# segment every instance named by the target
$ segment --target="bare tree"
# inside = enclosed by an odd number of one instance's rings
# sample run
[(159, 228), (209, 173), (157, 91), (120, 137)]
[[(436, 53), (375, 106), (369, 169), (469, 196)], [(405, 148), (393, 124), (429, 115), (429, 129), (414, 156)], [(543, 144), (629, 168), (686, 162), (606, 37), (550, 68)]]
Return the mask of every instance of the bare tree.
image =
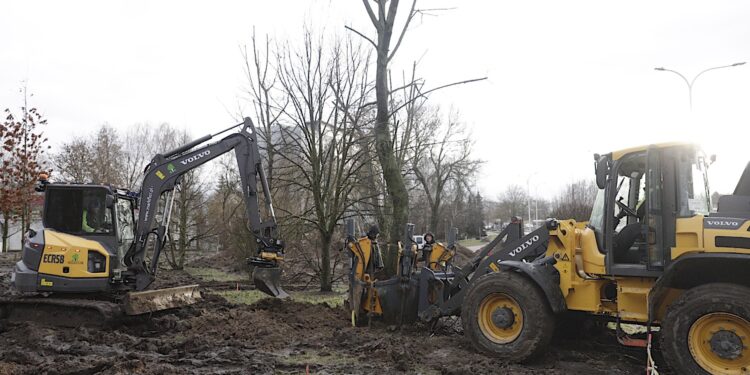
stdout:
[[(122, 170), (124, 187), (133, 190), (137, 190), (141, 184), (145, 167), (152, 157), (158, 152), (162, 152), (165, 150), (158, 150), (165, 140), (161, 138), (156, 139), (159, 131), (154, 131), (152, 127), (146, 123), (138, 123), (128, 128), (124, 135), (122, 145)], [(167, 124), (162, 124), (158, 129), (169, 128)]]
[[(369, 42), (376, 51), (375, 94), (376, 115), (374, 131), (375, 149), (383, 177), (387, 201), (384, 205), (385, 216), (390, 216), (390, 228), (385, 228), (392, 243), (398, 241), (409, 215), (409, 195), (403, 173), (403, 164), (399, 163), (399, 154), (396, 146), (397, 132), (393, 132), (391, 126), (392, 117), (401, 109), (411, 104), (413, 100), (424, 97), (431, 92), (453, 85), (477, 81), (477, 79), (448, 84), (430, 90), (422, 91), (421, 86), (415, 91), (412, 99), (398, 105), (392, 102), (390, 94), (399, 89), (391, 90), (389, 79), (389, 64), (397, 52), (412, 21), (419, 14), (425, 14), (429, 9), (416, 9), (416, 0), (413, 1), (400, 30), (395, 28), (397, 12), (399, 7), (399, 0), (363, 0), (364, 7), (377, 34), (377, 38), (370, 38), (361, 32), (348, 27), (347, 28)], [(389, 247), (385, 261), (390, 272), (394, 272), (397, 248)], [(410, 86), (416, 86), (417, 82), (413, 78)], [(394, 46), (392, 43), (394, 35), (396, 37)]]
[(92, 182), (97, 183), (110, 184), (116, 186), (123, 186), (124, 182), (124, 164), (122, 158), (122, 144), (118, 133), (115, 128), (110, 125), (105, 123), (99, 129), (92, 139), (91, 148), (91, 159), (90, 170)]
[(458, 121), (458, 114), (452, 110), (449, 115), (447, 124), (442, 124), (438, 114), (424, 121), (418, 134), (432, 134), (432, 138), (422, 138), (422, 145), (416, 147), (414, 154), (412, 169), (423, 190), (430, 208), (430, 229), (436, 232), (443, 213), (443, 200), (449, 183), (467, 184), (467, 178), (478, 170), (480, 162), (471, 158), (471, 154), (473, 142), (467, 136), (464, 125)]
[(562, 191), (552, 202), (552, 210), (549, 216), (564, 219), (573, 219), (579, 221), (584, 221), (589, 219), (596, 195), (598, 190), (592, 181), (584, 180), (579, 180), (567, 185)]
[(309, 198), (309, 206), (303, 208), (303, 212), (289, 212), (292, 216), (315, 228), (319, 241), (320, 251), (310, 264), (318, 270), (321, 291), (330, 291), (336, 264), (339, 260), (331, 255), (333, 239), (343, 215), (356, 202), (352, 195), (357, 185), (357, 176), (363, 165), (361, 147), (364, 142), (359, 136), (358, 128), (362, 119), (362, 105), (367, 98), (361, 94), (367, 87), (367, 56), (359, 45), (348, 40), (335, 42), (329, 51), (311, 32), (305, 31), (303, 47), (298, 52), (287, 46), (279, 58), (280, 84), (290, 103), (284, 114), (291, 125), (282, 128), (282, 142), (283, 152), (278, 153), (286, 165), (277, 174), (277, 181), (287, 189)]
[(88, 139), (81, 137), (76, 137), (69, 141), (62, 144), (59, 151), (53, 156), (53, 160), (59, 173), (57, 175), (56, 180), (63, 182), (79, 182), (77, 183), (91, 182), (92, 159), (93, 159)]
[[(382, 171), (389, 200), (389, 210), (392, 214), (390, 237), (392, 243), (398, 241), (403, 228), (408, 219), (409, 197), (403, 177), (395, 155), (390, 122), (390, 91), (388, 81), (388, 70), (390, 60), (395, 56), (411, 21), (415, 15), (416, 0), (414, 0), (403, 27), (398, 34), (397, 42), (391, 51), (391, 45), (399, 2), (398, 0), (375, 0), (376, 10), (371, 6), (370, 0), (363, 0), (364, 6), (377, 34), (376, 42), (359, 32), (356, 32), (372, 44), (376, 52), (375, 88), (376, 96), (375, 144), (376, 152)], [(397, 247), (393, 247), (388, 258), (395, 260), (394, 252)], [(395, 269), (395, 264), (391, 261), (389, 265)]]
[(528, 196), (526, 191), (521, 185), (514, 184), (507, 187), (505, 191), (498, 197), (499, 207), (500, 212), (495, 216), (507, 219), (514, 216), (523, 217), (528, 206)]
[(282, 104), (278, 104), (275, 100), (274, 92), (278, 90), (277, 86), (278, 82), (276, 67), (271, 65), (270, 47), (271, 43), (270, 38), (266, 36), (264, 44), (259, 46), (254, 29), (253, 28), (252, 40), (252, 56), (248, 53), (246, 45), (241, 50), (244, 62), (244, 67), (248, 83), (248, 95), (254, 109), (256, 121), (260, 129), (259, 138), (262, 142), (261, 147), (266, 159), (266, 167), (269, 189), (274, 193), (274, 173), (277, 150), (275, 144), (279, 139), (278, 121), (286, 108), (289, 99), (285, 96), (281, 95)]

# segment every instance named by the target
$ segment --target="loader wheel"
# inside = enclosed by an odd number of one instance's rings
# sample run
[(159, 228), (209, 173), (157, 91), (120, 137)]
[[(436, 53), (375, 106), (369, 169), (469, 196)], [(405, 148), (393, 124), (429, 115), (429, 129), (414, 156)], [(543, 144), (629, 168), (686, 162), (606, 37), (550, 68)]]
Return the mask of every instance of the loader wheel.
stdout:
[(531, 359), (541, 353), (548, 344), (554, 331), (554, 320), (553, 315), (543, 294), (535, 284), (517, 272), (508, 271), (488, 274), (480, 277), (468, 290), (462, 308), (462, 320), (465, 334), (476, 348), (483, 352), (514, 362), (521, 362)]
[(750, 295), (750, 288), (732, 284), (715, 283), (701, 286), (688, 290), (669, 307), (662, 324), (661, 346), (666, 363), (681, 374), (750, 374)]

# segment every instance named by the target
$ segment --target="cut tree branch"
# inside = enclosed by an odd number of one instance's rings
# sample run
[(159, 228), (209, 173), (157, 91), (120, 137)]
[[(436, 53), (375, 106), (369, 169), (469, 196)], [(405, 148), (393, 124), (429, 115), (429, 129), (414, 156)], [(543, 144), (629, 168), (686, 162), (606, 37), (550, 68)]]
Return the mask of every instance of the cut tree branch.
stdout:
[(370, 43), (377, 49), (377, 44), (371, 39), (360, 32), (348, 26), (345, 26), (345, 28), (355, 33), (360, 36), (366, 40)]
[(395, 109), (391, 111), (390, 115), (392, 116), (405, 106), (410, 104), (419, 98), (424, 97), (433, 92), (441, 89), (453, 86), (470, 83), (486, 80), (489, 77), (481, 77), (483, 78), (478, 78), (461, 81), (443, 85), (438, 87), (433, 88), (422, 93), (418, 94)]

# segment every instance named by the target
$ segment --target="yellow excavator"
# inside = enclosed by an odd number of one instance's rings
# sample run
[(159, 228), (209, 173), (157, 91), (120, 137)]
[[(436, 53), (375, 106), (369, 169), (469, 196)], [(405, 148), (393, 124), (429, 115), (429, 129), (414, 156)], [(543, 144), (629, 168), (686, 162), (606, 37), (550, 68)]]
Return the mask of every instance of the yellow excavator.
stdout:
[[(595, 156), (595, 173), (598, 192), (589, 222), (548, 218), (544, 226), (524, 235), (520, 224), (512, 224), (465, 265), (447, 264), (436, 269), (426, 264), (417, 268), (417, 252), (407, 228), (401, 247), (396, 277), (376, 280), (373, 261), (377, 241), (366, 236), (357, 239), (349, 229), (348, 246), (352, 261), (349, 302), (354, 322), (373, 317), (402, 323), (418, 320), (428, 322), (450, 315), (461, 316), (465, 337), (480, 351), (505, 360), (521, 362), (535, 358), (547, 348), (557, 324), (572, 324), (570, 317), (608, 320), (616, 324), (618, 339), (622, 344), (647, 348), (648, 372), (657, 372), (652, 355), (653, 337), (658, 337), (664, 363), (680, 374), (746, 374), (750, 372), (750, 177), (749, 163), (733, 194), (720, 197), (716, 213), (712, 209), (707, 170), (714, 157), (707, 158), (698, 146), (690, 144), (666, 143), (633, 148)], [(624, 334), (620, 322), (646, 325), (648, 333), (641, 339)]]
[[(284, 298), (288, 295), (280, 286), (280, 264), (283, 260), (284, 244), (279, 238), (272, 202), (261, 161), (255, 130), (251, 120), (247, 118), (243, 122), (215, 134), (205, 136), (175, 149), (155, 156), (146, 167), (140, 192), (132, 192), (107, 185), (50, 183), (45, 175), (41, 175), (36, 190), (44, 193), (43, 229), (30, 231), (24, 245), (22, 258), (15, 266), (11, 280), (17, 296), (0, 299), (0, 318), (36, 319), (36, 315), (51, 312), (61, 324), (102, 323), (115, 322), (123, 315), (136, 315), (181, 306), (195, 302), (200, 296), (196, 285), (154, 290), (147, 290), (156, 277), (161, 252), (168, 238), (170, 218), (175, 196), (175, 188), (184, 174), (230, 151), (235, 152), (251, 233), (255, 236), (256, 254), (247, 261), (254, 267), (253, 280), (258, 289), (272, 296)], [(198, 146), (214, 137), (238, 127), (242, 128), (217, 142)], [(263, 221), (259, 205), (259, 185), (263, 195), (267, 219)], [(155, 225), (160, 200), (162, 200), (161, 221)], [(88, 322), (78, 322), (75, 317), (84, 317)]]

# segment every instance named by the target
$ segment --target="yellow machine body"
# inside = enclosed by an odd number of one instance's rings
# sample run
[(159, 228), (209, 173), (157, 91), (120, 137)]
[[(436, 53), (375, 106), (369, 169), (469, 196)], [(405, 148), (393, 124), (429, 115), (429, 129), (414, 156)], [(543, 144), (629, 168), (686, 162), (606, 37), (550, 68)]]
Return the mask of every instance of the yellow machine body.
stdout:
[(430, 253), (429, 268), (436, 271), (444, 270), (448, 264), (455, 255), (455, 250), (450, 249), (442, 243), (437, 242), (432, 245), (432, 249)]
[[(44, 232), (45, 242), (38, 271), (42, 275), (49, 275), (70, 278), (109, 278), (110, 255), (99, 242), (94, 241), (83, 238), (46, 229)], [(95, 268), (98, 272), (89, 272), (88, 266), (91, 253), (100, 254), (104, 261), (102, 267)]]
[(712, 205), (708, 183), (708, 159), (694, 144), (666, 143), (632, 148), (595, 157), (597, 195), (588, 221), (548, 219), (543, 226), (523, 235), (522, 223), (513, 222), (466, 264), (443, 272), (443, 265), (450, 265), (451, 251), (436, 244), (425, 267), (416, 269), (412, 252), (400, 252), (397, 275), (387, 280), (373, 282), (367, 269), (370, 238), (351, 241), (355, 281), (363, 281), (378, 291), (358, 294), (381, 305), (384, 319), (394, 315), (398, 323), (407, 322), (406, 317), (417, 316), (425, 323), (444, 316), (461, 315), (465, 336), (481, 351), (509, 360), (522, 361), (541, 353), (546, 343), (535, 346), (525, 344), (526, 340), (543, 342), (551, 337), (557, 321), (567, 324), (568, 312), (581, 312), (599, 316), (616, 323), (618, 340), (625, 345), (651, 347), (652, 332), (642, 339), (627, 335), (621, 329), (621, 322), (660, 326), (658, 337), (666, 360), (681, 373), (706, 373), (745, 374), (750, 366), (750, 261), (750, 163), (746, 168), (733, 194), (719, 197), (718, 205)]

